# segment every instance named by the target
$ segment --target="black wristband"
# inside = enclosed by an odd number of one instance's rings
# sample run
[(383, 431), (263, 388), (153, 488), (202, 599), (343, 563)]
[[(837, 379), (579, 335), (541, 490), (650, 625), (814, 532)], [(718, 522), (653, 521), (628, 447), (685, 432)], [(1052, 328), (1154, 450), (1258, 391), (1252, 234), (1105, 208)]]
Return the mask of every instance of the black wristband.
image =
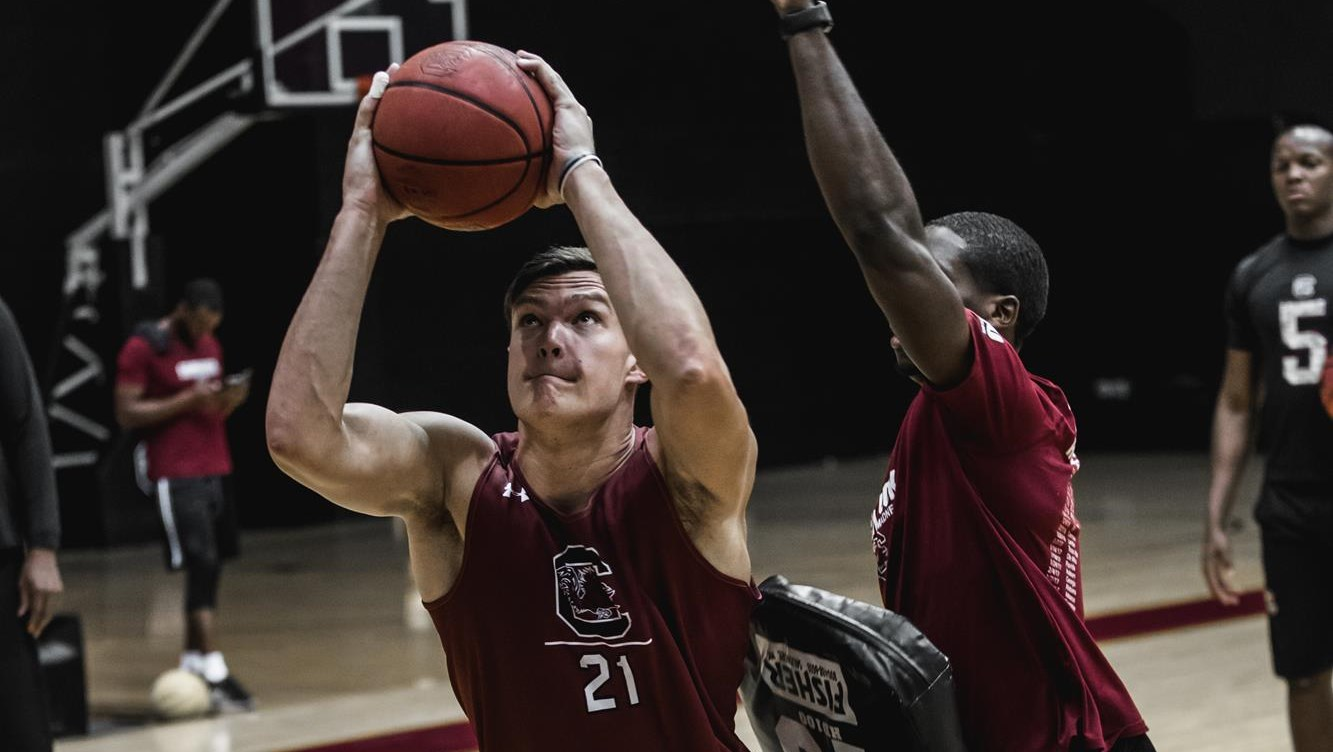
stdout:
[(780, 31), (782, 39), (786, 40), (794, 35), (808, 30), (817, 28), (826, 33), (833, 27), (833, 20), (826, 4), (823, 0), (818, 0), (811, 7), (780, 15)]

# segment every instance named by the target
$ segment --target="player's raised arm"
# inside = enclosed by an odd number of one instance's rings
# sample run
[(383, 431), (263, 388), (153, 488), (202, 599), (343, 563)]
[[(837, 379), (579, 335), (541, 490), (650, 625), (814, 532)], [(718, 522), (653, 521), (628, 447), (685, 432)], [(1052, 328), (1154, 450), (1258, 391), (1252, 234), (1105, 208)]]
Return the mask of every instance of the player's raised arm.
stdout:
[(702, 304), (680, 269), (626, 206), (594, 155), (591, 119), (553, 69), (535, 56), (520, 52), (520, 66), (538, 76), (556, 108), (552, 185), (548, 201), (566, 200), (595, 259), (633, 353), (652, 384), (652, 410), (668, 479), (686, 522), (741, 520), (753, 481), (756, 447), (746, 414), (721, 355)]
[(346, 404), (351, 378), (357, 332), (368, 282), (388, 224), (406, 213), (381, 187), (371, 147), (370, 123), (387, 76), (381, 73), (359, 107), (347, 154), (343, 184), (343, 200), (322, 259), (286, 334), (273, 377), (266, 417), (267, 444), (276, 463), (292, 477), (336, 503), (362, 513), (411, 518), (418, 513), (435, 514), (443, 497), (449, 457), (462, 461), (489, 450), (489, 439), (475, 427), (440, 414), (399, 414), (371, 404)]
[[(818, 26), (790, 22), (792, 18), (818, 21), (812, 0), (773, 0), (774, 7), (789, 25), (788, 49), (796, 79), (809, 160), (833, 218), (857, 259), (872, 294), (908, 355), (930, 383), (944, 387), (961, 381), (970, 365), (970, 335), (961, 298), (927, 248), (925, 229), (911, 186), (872, 118), (826, 34)], [(911, 103), (902, 102), (900, 106), (910, 114)]]

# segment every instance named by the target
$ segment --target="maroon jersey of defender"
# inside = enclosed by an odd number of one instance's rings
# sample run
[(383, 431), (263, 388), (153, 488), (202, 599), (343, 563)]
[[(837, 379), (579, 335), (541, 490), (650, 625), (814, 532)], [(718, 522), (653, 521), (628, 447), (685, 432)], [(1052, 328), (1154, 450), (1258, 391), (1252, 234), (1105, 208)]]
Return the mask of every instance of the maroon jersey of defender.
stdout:
[(734, 733), (737, 693), (747, 647), (749, 618), (759, 595), (753, 585), (721, 574), (698, 553), (681, 524), (663, 478), (647, 448), (648, 429), (636, 428), (635, 447), (628, 460), (595, 491), (584, 511), (560, 514), (534, 495), (514, 458), (518, 434), (496, 434), (497, 451), (475, 486), (468, 513), (461, 572), (449, 593), (426, 605), (440, 634), (453, 686), (485, 752), (564, 751), (706, 752), (745, 749)]
[[(230, 474), (233, 468), (226, 435), (225, 418), (221, 413), (204, 410), (193, 410), (145, 430), (148, 459), (148, 473), (151, 480), (162, 478), (188, 478)], [(131, 336), (122, 347), (117, 360), (117, 383), (143, 385), (143, 397), (149, 399), (168, 397), (190, 388), (193, 382), (223, 378), (222, 347), (212, 335), (202, 336), (191, 346), (182, 341), (174, 331), (170, 331), (166, 351), (158, 355), (143, 336)]]
[(1129, 695), (1083, 624), (1077, 524), (1071, 480), (1078, 467), (1074, 416), (1062, 391), (1052, 383), (1028, 373), (1012, 346), (988, 323), (967, 311), (974, 352), (972, 369), (963, 383), (947, 391), (923, 387), (906, 414), (889, 461), (887, 475), (871, 524), (884, 606), (907, 617), (949, 657), (954, 667), (959, 711), (969, 749), (991, 752), (1083, 749), (1105, 750), (1121, 737), (1145, 734), (1147, 729)]

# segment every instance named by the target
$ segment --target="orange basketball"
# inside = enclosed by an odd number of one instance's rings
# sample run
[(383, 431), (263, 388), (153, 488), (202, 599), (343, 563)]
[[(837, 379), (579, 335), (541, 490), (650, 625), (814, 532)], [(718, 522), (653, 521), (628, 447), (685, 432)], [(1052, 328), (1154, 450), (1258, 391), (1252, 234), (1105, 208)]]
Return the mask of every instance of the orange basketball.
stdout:
[(376, 158), (385, 188), (410, 211), (427, 222), (453, 230), (484, 230), (509, 222), (528, 210), (546, 181), (550, 161), (553, 108), (540, 83), (516, 66), (516, 55), (509, 50), (477, 41), (452, 41), (430, 47), (412, 56), (392, 75), (375, 114), (372, 130)]

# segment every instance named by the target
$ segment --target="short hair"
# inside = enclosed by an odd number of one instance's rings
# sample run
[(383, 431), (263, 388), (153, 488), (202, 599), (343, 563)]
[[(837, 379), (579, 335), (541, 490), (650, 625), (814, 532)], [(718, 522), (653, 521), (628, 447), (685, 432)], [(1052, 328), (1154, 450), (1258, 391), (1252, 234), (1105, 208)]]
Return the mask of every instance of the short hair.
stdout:
[(570, 246), (553, 246), (535, 254), (521, 266), (510, 283), (504, 297), (504, 315), (507, 326), (511, 323), (512, 312), (515, 301), (527, 288), (540, 279), (578, 271), (597, 271), (597, 266), (590, 251), (586, 247)]
[(1013, 295), (1021, 302), (1015, 331), (1016, 344), (1021, 344), (1045, 316), (1049, 290), (1049, 275), (1043, 252), (1035, 240), (1014, 222), (997, 215), (981, 212), (959, 212), (933, 220), (929, 225), (947, 228), (957, 234), (966, 243), (960, 258), (982, 290), (992, 294)]
[(190, 309), (204, 308), (219, 313), (223, 313), (223, 296), (221, 287), (216, 281), (210, 278), (198, 278), (188, 282), (183, 289), (180, 302)]
[(1320, 132), (1323, 136), (1323, 145), (1325, 153), (1333, 158), (1333, 130), (1317, 119), (1309, 117), (1294, 118), (1289, 121), (1282, 119), (1275, 119), (1274, 123), (1277, 132), (1272, 141), (1273, 149), (1276, 150), (1277, 144), (1282, 138), (1298, 130), (1309, 129)]

